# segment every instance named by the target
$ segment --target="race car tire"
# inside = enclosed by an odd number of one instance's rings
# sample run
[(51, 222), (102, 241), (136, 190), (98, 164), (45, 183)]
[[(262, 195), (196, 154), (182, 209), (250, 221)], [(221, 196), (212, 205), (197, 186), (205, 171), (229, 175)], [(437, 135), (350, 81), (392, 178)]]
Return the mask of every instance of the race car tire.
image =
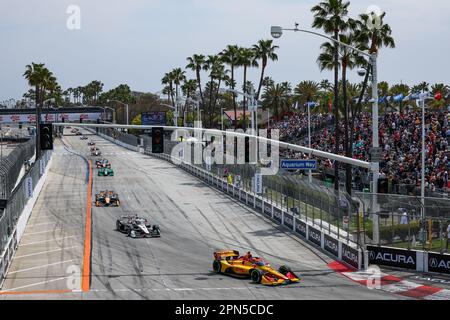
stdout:
[(118, 219), (116, 222), (116, 231), (120, 231), (120, 223)]
[(221, 273), (221, 264), (218, 260), (214, 260), (213, 263), (213, 268), (214, 272), (219, 273)]
[(262, 271), (261, 271), (257, 269), (252, 269), (250, 273), (251, 280), (255, 283), (261, 283), (262, 278), (263, 274)]
[(284, 266), (280, 266), (278, 270), (280, 273), (286, 276), (289, 272), (292, 272), (290, 267), (288, 266), (282, 265)]
[(128, 232), (129, 237), (134, 238), (132, 239), (136, 238), (136, 234), (135, 231), (130, 228), (129, 230), (129, 234)]

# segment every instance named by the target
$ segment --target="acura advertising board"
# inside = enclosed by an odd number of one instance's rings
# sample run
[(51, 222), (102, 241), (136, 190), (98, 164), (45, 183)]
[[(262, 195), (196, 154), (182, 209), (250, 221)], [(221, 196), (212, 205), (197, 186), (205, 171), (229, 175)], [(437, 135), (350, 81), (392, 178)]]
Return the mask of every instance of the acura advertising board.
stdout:
[(272, 205), (267, 202), (265, 202), (264, 205), (264, 212), (267, 216), (271, 216), (272, 212)]
[(428, 252), (428, 271), (432, 272), (436, 272), (450, 274), (450, 255), (446, 254), (441, 254)]
[(346, 244), (342, 243), (342, 260), (352, 266), (356, 268), (358, 268), (359, 267), (358, 262), (358, 250), (349, 246)]
[(412, 250), (408, 250), (385, 247), (371, 246), (367, 246), (369, 253), (369, 264), (384, 265), (394, 267), (402, 268), (411, 269), (415, 270), (417, 262), (416, 259), (416, 251)]
[(321, 232), (315, 228), (309, 227), (308, 230), (308, 237), (310, 241), (319, 246), (321, 246)]
[(257, 198), (255, 201), (255, 204), (256, 208), (261, 209), (262, 209), (262, 200), (261, 200)]
[(325, 250), (331, 253), (335, 256), (338, 257), (339, 252), (338, 245), (338, 240), (335, 239), (325, 234), (324, 237), (324, 246)]
[(305, 238), (306, 238), (306, 223), (305, 223), (298, 219), (296, 219), (296, 226), (295, 231), (299, 234)]
[(284, 218), (284, 225), (290, 228), (291, 230), (293, 227), (293, 216), (291, 214), (285, 213)]
[(282, 222), (282, 214), (280, 209), (274, 207), (273, 211), (274, 213), (274, 220), (275, 220), (280, 223)]

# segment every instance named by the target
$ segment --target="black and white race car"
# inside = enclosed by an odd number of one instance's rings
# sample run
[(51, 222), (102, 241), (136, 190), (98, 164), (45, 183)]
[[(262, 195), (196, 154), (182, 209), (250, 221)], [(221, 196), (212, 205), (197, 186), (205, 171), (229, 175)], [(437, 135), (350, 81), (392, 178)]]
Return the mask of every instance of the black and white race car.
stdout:
[(161, 237), (160, 229), (158, 225), (153, 225), (149, 224), (148, 220), (144, 218), (139, 217), (135, 215), (129, 215), (127, 216), (123, 216), (119, 219), (117, 219), (116, 224), (116, 230), (126, 234), (130, 237), (134, 238), (153, 237)]

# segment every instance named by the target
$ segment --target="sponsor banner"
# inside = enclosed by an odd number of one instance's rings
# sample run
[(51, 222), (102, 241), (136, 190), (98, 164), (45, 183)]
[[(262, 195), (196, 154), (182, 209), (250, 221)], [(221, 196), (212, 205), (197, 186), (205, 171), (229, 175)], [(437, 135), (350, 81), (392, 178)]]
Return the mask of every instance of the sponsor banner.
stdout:
[(285, 213), (284, 216), (284, 225), (290, 228), (291, 230), (293, 227), (293, 222), (294, 224), (293, 219), (294, 219), (292, 215), (287, 213)]
[(141, 121), (142, 125), (166, 125), (166, 112), (160, 111), (156, 111), (158, 112), (145, 112), (141, 113)]
[(251, 195), (248, 196), (248, 201), (247, 203), (252, 206), (254, 206), (254, 197)]
[(324, 246), (325, 250), (331, 253), (335, 256), (338, 257), (339, 253), (338, 245), (338, 240), (335, 239), (326, 234), (324, 234)]
[(432, 272), (436, 272), (450, 274), (450, 255), (448, 254), (441, 254), (428, 252), (428, 271)]
[(319, 246), (321, 246), (321, 232), (318, 230), (310, 226), (309, 225), (308, 232), (308, 237), (310, 241)]
[(280, 223), (282, 222), (282, 213), (280, 209), (275, 207), (273, 208), (274, 216), (273, 215), (274, 220), (275, 220)]
[(266, 202), (264, 204), (264, 214), (266, 214), (266, 215), (271, 217), (272, 213), (272, 205), (270, 203)]
[(258, 194), (261, 194), (262, 192), (262, 174), (256, 173), (254, 177), (254, 192)]
[(262, 200), (261, 200), (257, 198), (256, 197), (255, 204), (256, 208), (261, 209), (262, 209)]
[(299, 234), (305, 238), (306, 238), (306, 223), (305, 223), (298, 219), (296, 219), (296, 226), (295, 231)]
[(369, 264), (383, 265), (401, 268), (411, 269), (416, 270), (417, 262), (416, 251), (412, 250), (400, 249), (385, 247), (371, 246), (367, 246), (369, 253)]
[[(67, 122), (79, 122), (80, 118), (87, 121), (95, 121), (101, 117), (101, 113), (66, 113), (68, 114), (60, 113), (41, 113), (41, 122), (62, 122), (62, 119)], [(0, 116), (0, 123), (36, 123), (36, 114), (4, 114)]]
[(27, 199), (32, 198), (33, 194), (33, 184), (32, 177), (29, 177), (25, 178), (25, 193)]
[(352, 266), (356, 268), (360, 267), (359, 266), (358, 261), (358, 250), (351, 247), (346, 244), (342, 243), (342, 260)]

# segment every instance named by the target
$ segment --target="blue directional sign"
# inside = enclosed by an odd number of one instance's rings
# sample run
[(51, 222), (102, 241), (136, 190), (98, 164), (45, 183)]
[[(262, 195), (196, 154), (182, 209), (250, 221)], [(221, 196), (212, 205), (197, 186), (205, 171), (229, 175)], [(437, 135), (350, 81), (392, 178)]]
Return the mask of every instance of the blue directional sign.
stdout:
[(282, 159), (281, 162), (280, 167), (283, 169), (307, 170), (316, 170), (317, 168), (317, 160), (307, 160), (287, 159)]

